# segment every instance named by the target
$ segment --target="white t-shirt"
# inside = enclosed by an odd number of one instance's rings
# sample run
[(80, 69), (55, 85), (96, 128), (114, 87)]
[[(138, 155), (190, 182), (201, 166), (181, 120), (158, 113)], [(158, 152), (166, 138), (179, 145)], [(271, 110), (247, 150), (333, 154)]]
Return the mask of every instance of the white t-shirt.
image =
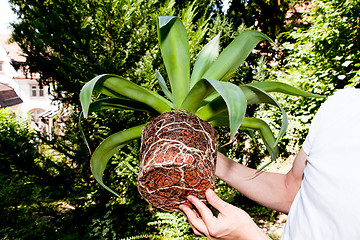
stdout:
[(308, 156), (301, 187), (295, 198), (290, 210), (285, 228), (281, 240), (360, 240), (360, 89), (344, 89), (338, 91), (321, 106), (314, 118), (303, 146), (304, 151)]

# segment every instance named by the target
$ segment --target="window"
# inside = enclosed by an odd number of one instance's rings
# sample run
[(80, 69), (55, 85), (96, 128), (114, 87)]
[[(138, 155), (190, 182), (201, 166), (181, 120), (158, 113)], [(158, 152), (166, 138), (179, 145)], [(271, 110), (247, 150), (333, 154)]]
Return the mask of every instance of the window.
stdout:
[(30, 114), (33, 122), (37, 123), (41, 122), (40, 121), (39, 115), (44, 112), (46, 111), (42, 109), (33, 109), (29, 111)]
[(31, 87), (31, 97), (43, 97), (45, 96), (44, 91), (44, 89), (39, 87), (40, 86), (34, 85), (32, 86)]

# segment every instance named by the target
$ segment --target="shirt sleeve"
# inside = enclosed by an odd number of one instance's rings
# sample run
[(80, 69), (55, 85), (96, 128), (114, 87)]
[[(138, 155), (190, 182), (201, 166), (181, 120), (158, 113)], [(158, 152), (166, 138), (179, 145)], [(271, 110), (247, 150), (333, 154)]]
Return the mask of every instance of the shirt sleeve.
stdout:
[(337, 91), (334, 95), (330, 96), (321, 106), (315, 115), (310, 126), (308, 134), (302, 146), (303, 149), (308, 156), (310, 155), (313, 144), (318, 134), (324, 129), (323, 126), (325, 123), (329, 123), (336, 122), (335, 119), (340, 109), (344, 109), (344, 104), (349, 104), (345, 101), (352, 95), (358, 96), (359, 91), (357, 91), (354, 89), (346, 89)]
[(310, 155), (311, 149), (313, 145), (313, 143), (316, 137), (320, 127), (321, 120), (324, 110), (326, 103), (325, 105), (326, 101), (319, 109), (317, 113), (315, 115), (311, 123), (308, 133), (302, 147), (304, 151), (307, 155)]

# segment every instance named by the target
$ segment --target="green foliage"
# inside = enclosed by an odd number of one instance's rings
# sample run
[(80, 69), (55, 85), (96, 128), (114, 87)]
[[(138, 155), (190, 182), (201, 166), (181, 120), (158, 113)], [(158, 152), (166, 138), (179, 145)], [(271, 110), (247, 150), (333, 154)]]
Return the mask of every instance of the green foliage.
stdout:
[(192, 231), (187, 221), (185, 216), (181, 213), (173, 213), (161, 212), (157, 212), (155, 216), (156, 220), (152, 222), (149, 222), (148, 225), (153, 226), (154, 226), (159, 229), (160, 234), (163, 236), (162, 239), (187, 239), (192, 235), (191, 233)]
[[(14, 184), (7, 184), (8, 190), (17, 191), (24, 182), (37, 182), (28, 186), (34, 186), (35, 190), (29, 189), (17, 194), (27, 194), (28, 198), (16, 197), (24, 200), (21, 204), (21, 211), (8, 211), (2, 215), (1, 227), (10, 239), (41, 239), (43, 235), (48, 239), (102, 239), (106, 238), (123, 239), (142, 236), (160, 236), (159, 229), (156, 225), (148, 226), (147, 223), (156, 221), (155, 213), (138, 194), (136, 184), (139, 161), (138, 156), (139, 144), (135, 141), (126, 146), (108, 163), (115, 171), (104, 171), (109, 186), (119, 194), (120, 198), (116, 199), (98, 185), (92, 176), (89, 167), (89, 153), (80, 136), (78, 125), (78, 99), (80, 87), (89, 79), (100, 73), (110, 72), (119, 74), (144, 87), (157, 91), (160, 87), (156, 84), (155, 69), (164, 73), (156, 37), (156, 19), (159, 14), (178, 15), (183, 18), (190, 40), (190, 52), (198, 52), (204, 42), (212, 38), (223, 28), (223, 38), (230, 38), (229, 24), (218, 17), (212, 18), (211, 25), (207, 24), (209, 17), (209, 1), (200, 1), (178, 4), (173, 1), (87, 1), (73, 0), (57, 1), (15, 0), (10, 2), (16, 6), (16, 10), (22, 21), (14, 25), (14, 39), (28, 56), (24, 66), (32, 72), (41, 72), (41, 84), (55, 84), (55, 97), (61, 98), (71, 112), (68, 119), (63, 120), (65, 135), (56, 135), (50, 140), (45, 137), (37, 136), (39, 146), (47, 143), (52, 148), (45, 148), (49, 152), (34, 153), (41, 161), (28, 157), (32, 169), (37, 161), (41, 167), (43, 161), (54, 162), (52, 156), (56, 157), (56, 165), (65, 164), (64, 169), (59, 168), (59, 173), (54, 176), (66, 180), (66, 185), (24, 171), (18, 180), (12, 180), (7, 171), (4, 177)], [(126, 111), (108, 110), (104, 112), (92, 113), (88, 119), (82, 122), (82, 127), (89, 140), (90, 149), (94, 149), (107, 135), (135, 126), (151, 117), (149, 113)], [(14, 206), (17, 202), (12, 199), (4, 200), (8, 191), (0, 196), (5, 206)], [(65, 202), (75, 208), (64, 211), (56, 207), (59, 202)], [(40, 220), (43, 215), (52, 217), (44, 221)], [(38, 205), (33, 205), (34, 200), (28, 200), (35, 197)], [(9, 213), (14, 221), (4, 221), (9, 218)], [(10, 162), (11, 156), (4, 153)], [(18, 162), (12, 162), (12, 166), (17, 166)], [(20, 235), (26, 231), (31, 235)], [(29, 141), (18, 139), (20, 143)], [(40, 194), (35, 189), (41, 189)]]
[[(359, 7), (359, 1), (318, 0), (313, 2), (313, 6), (307, 13), (305, 12), (301, 21), (301, 25), (296, 26), (288, 31), (283, 33), (279, 37), (285, 42), (280, 46), (280, 50), (284, 53), (284, 58), (275, 65), (274, 69), (266, 69), (270, 76), (278, 81), (282, 81), (314, 93), (321, 93), (327, 95), (331, 95), (335, 90), (347, 87), (354, 87), (359, 80), (360, 67), (358, 45), (359, 47), (359, 21), (358, 17)], [(290, 124), (288, 132), (282, 143), (282, 147), (285, 151), (284, 152), (296, 153), (299, 149), (308, 131), (311, 120), (324, 99), (301, 99), (293, 97), (283, 96), (279, 96), (279, 102), (284, 103), (285, 108), (289, 115)], [(265, 117), (266, 113), (264, 111), (261, 117)]]
[(336, 89), (340, 89), (346, 86), (354, 86), (359, 79), (359, 71), (360, 67), (358, 46), (359, 42), (358, 34), (359, 30), (358, 14), (359, 10), (359, 1), (335, 1), (314, 1), (314, 7), (304, 21), (311, 23), (309, 29), (299, 29), (288, 34), (292, 42), (284, 44), (284, 48), (290, 53), (286, 60), (286, 67), (299, 69), (303, 69), (304, 76), (302, 78), (305, 88), (314, 88), (318, 91), (322, 91), (327, 93), (331, 93)]
[[(233, 139), (239, 128), (257, 130), (273, 160), (278, 154), (277, 145), (287, 127), (287, 116), (280, 104), (267, 92), (279, 92), (299, 96), (316, 97), (320, 96), (299, 90), (287, 84), (274, 82), (252, 83), (239, 86), (227, 81), (233, 76), (236, 70), (245, 60), (252, 50), (259, 42), (270, 39), (262, 33), (255, 31), (245, 31), (238, 35), (224, 50), (219, 53), (219, 35), (204, 46), (195, 62), (192, 75), (190, 69), (189, 45), (185, 26), (179, 18), (171, 16), (160, 16), (158, 20), (158, 35), (160, 48), (170, 85), (170, 90), (161, 74), (157, 72), (160, 87), (165, 91), (164, 93), (170, 100), (166, 99), (152, 91), (136, 84), (123, 77), (111, 74), (105, 74), (97, 76), (85, 84), (81, 90), (80, 97), (84, 118), (88, 117), (91, 112), (108, 109), (122, 109), (140, 111), (149, 111), (162, 113), (175, 109), (183, 110), (194, 113), (204, 120), (210, 122), (215, 126), (230, 126), (230, 138)], [(114, 133), (105, 139), (96, 149), (91, 157), (91, 170), (96, 180), (106, 189), (118, 196), (120, 196), (103, 183), (103, 174), (110, 158), (130, 141), (141, 137), (142, 129), (146, 123)], [(245, 117), (247, 105), (265, 103), (276, 106), (281, 110), (282, 122), (278, 136), (275, 138), (267, 123), (263, 120), (252, 117)], [(99, 93), (108, 96), (93, 102), (92, 96)]]
[[(120, 168), (111, 177), (116, 179), (117, 189), (121, 196), (121, 200), (109, 202), (109, 198), (104, 198), (98, 190), (97, 184), (92, 184), (89, 178), (88, 163), (85, 168), (80, 161), (76, 162), (56, 150), (43, 147), (47, 144), (29, 127), (30, 123), (29, 119), (20, 119), (7, 110), (0, 110), (0, 158), (2, 162), (0, 172), (0, 237), (4, 239), (82, 239), (91, 237), (91, 239), (118, 239), (136, 234), (140, 235), (146, 233), (156, 234), (156, 230), (147, 226), (147, 222), (155, 220), (147, 210), (137, 193), (136, 178), (131, 165), (137, 165), (137, 152), (133, 152), (131, 145), (124, 149), (125, 161), (115, 158), (112, 164), (116, 164)], [(57, 149), (61, 150), (62, 143), (56, 142)], [(71, 157), (72, 152), (68, 152)], [(81, 171), (83, 167), (86, 171)]]
[[(236, 31), (244, 27), (259, 31), (265, 34), (275, 41), (277, 44), (283, 42), (277, 37), (287, 29), (292, 28), (289, 23), (288, 14), (289, 11), (296, 12), (295, 7), (297, 3), (301, 4), (306, 1), (292, 0), (271, 1), (267, 0), (250, 0), (248, 1), (232, 1), (225, 15), (225, 16), (232, 24), (232, 31)], [(269, 42), (265, 42), (258, 46), (257, 45), (257, 50), (261, 51), (262, 55), (252, 55), (247, 61), (248, 66), (252, 68), (258, 67), (258, 62), (260, 58), (265, 58), (268, 68), (275, 61), (281, 61), (283, 56), (279, 53), (278, 49)], [(297, 23), (301, 16), (300, 14), (294, 14), (290, 17), (293, 23)], [(257, 79), (250, 70), (246, 75), (247, 82), (251, 82), (253, 78)], [(222, 5), (222, 1), (216, 1), (218, 5)]]
[(6, 110), (1, 110), (0, 115), (0, 147), (1, 145), (0, 157), (2, 161), (1, 170), (3, 173), (10, 172), (14, 172), (21, 174), (33, 175), (35, 179), (40, 183), (44, 181), (55, 183), (63, 184), (67, 181), (63, 177), (63, 173), (70, 169), (67, 165), (62, 162), (55, 161), (44, 155), (39, 152), (44, 147), (40, 142), (35, 132), (30, 129), (30, 119), (17, 119), (16, 115)]
[[(40, 1), (34, 0), (11, 0), (12, 5), (18, 6), (14, 10), (23, 21), (14, 24), (13, 37), (27, 56), (25, 64), (30, 72), (41, 73), (40, 82), (44, 84), (53, 84), (58, 97), (65, 101), (77, 104), (79, 91), (82, 85), (97, 74), (111, 72), (125, 77), (132, 76), (132, 81), (151, 86), (151, 81), (144, 81), (141, 76), (148, 73), (149, 68), (157, 67), (158, 56), (156, 46), (157, 40), (153, 37), (156, 32), (156, 17), (159, 13), (171, 15), (180, 10), (180, 14), (187, 15), (190, 24), (196, 15), (200, 19), (206, 16), (207, 7), (208, 3), (204, 2), (201, 15), (193, 14), (193, 10), (184, 5), (184, 10), (175, 8), (175, 1), (122, 1), (118, 0), (112, 1), (92, 1), (70, 0)], [(134, 75), (140, 77), (134, 79)]]
[[(72, 114), (66, 123), (65, 136), (55, 136), (51, 141), (38, 136), (28, 129), (28, 121), (18, 121), (1, 112), (0, 157), (2, 163), (0, 167), (0, 227), (0, 237), (7, 239), (130, 239), (143, 236), (173, 236), (176, 231), (171, 224), (184, 228), (182, 216), (160, 216), (140, 198), (136, 188), (136, 175), (138, 171), (138, 155), (139, 141), (127, 145), (108, 163), (113, 171), (104, 171), (106, 183), (121, 196), (117, 199), (99, 186), (92, 176), (88, 166), (89, 153), (78, 132), (78, 99), (81, 86), (98, 74), (109, 73), (120, 75), (143, 87), (159, 92), (160, 87), (155, 76), (155, 69), (166, 77), (156, 37), (156, 19), (158, 15), (177, 15), (183, 20), (189, 39), (190, 65), (194, 66), (197, 54), (201, 48), (221, 31), (220, 51), (237, 35), (248, 28), (258, 29), (275, 39), (284, 27), (283, 17), (293, 1), (280, 1), (281, 6), (277, 6), (277, 1), (234, 1), (226, 18), (208, 1), (200, 0), (189, 3), (185, 1), (109, 1), (55, 0), (51, 1), (27, 0), (10, 0), (22, 21), (14, 24), (14, 39), (28, 57), (24, 66), (32, 72), (41, 72), (41, 84), (55, 84), (55, 97), (72, 104)], [(353, 85), (359, 79), (358, 33), (359, 1), (316, 1), (317, 6), (306, 21), (311, 21), (311, 25), (303, 24), (283, 35), (280, 41), (287, 40), (281, 49), (284, 54), (276, 70), (269, 67), (274, 58), (269, 54), (259, 60), (257, 55), (251, 55), (240, 68), (231, 82), (237, 85), (251, 82), (255, 79), (281, 81), (315, 93), (331, 93), (336, 88)], [(92, 150), (110, 134), (145, 123), (153, 113), (112, 110), (93, 112), (82, 124)], [(289, 152), (298, 147), (306, 132), (311, 118), (322, 101), (275, 94), (276, 99), (289, 115), (289, 131), (279, 145)], [(240, 162), (256, 168), (266, 154), (263, 144), (254, 141), (253, 134), (246, 135), (245, 131), (237, 135), (235, 141), (219, 150)], [(252, 105), (246, 110), (249, 117), (256, 117), (266, 120), (275, 134), (281, 125), (279, 110), (262, 104), (260, 112)], [(234, 204), (251, 205), (221, 182), (216, 185), (223, 198)], [(228, 143), (229, 136), (226, 128), (218, 127), (221, 145)], [(68, 210), (57, 207), (61, 201), (75, 208)], [(260, 46), (262, 53), (274, 51), (265, 45)]]
[[(6, 109), (0, 109), (0, 158), (1, 162), (0, 173), (0, 237), (3, 239), (46, 239), (46, 235), (51, 231), (53, 226), (47, 225), (50, 215), (54, 214), (54, 207), (46, 205), (43, 198), (44, 192), (48, 192), (50, 184), (59, 183), (62, 181), (60, 175), (66, 168), (55, 162), (39, 152), (42, 147), (34, 131), (30, 130), (30, 119), (23, 119), (19, 118), (13, 113)], [(53, 195), (59, 194), (59, 191), (53, 191)]]

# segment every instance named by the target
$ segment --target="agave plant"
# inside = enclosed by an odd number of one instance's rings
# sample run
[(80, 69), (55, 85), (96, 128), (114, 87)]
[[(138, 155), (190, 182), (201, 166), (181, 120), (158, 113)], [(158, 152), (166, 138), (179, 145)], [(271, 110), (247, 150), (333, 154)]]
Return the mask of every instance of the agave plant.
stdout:
[[(142, 111), (157, 112), (159, 116), (154, 118), (147, 123), (118, 132), (106, 138), (91, 155), (91, 170), (96, 180), (105, 188), (116, 195), (118, 194), (105, 185), (102, 178), (103, 173), (110, 158), (122, 147), (130, 141), (141, 138), (141, 160), (138, 181), (138, 188), (141, 195), (151, 204), (166, 211), (178, 211), (179, 204), (188, 204), (186, 197), (190, 194), (194, 195), (203, 200), (206, 188), (214, 188), (217, 141), (217, 137), (213, 126), (228, 126), (230, 130), (230, 139), (234, 138), (239, 129), (249, 129), (258, 131), (273, 161), (278, 153), (277, 144), (284, 134), (287, 127), (287, 116), (284, 110), (268, 92), (280, 92), (299, 96), (314, 97), (319, 96), (298, 89), (286, 84), (277, 82), (256, 82), (239, 86), (229, 82), (235, 71), (244, 61), (258, 43), (265, 40), (272, 41), (268, 37), (257, 31), (245, 31), (238, 36), (219, 54), (220, 33), (207, 43), (199, 53), (193, 67), (190, 72), (189, 43), (187, 38), (186, 29), (179, 18), (170, 16), (160, 16), (158, 20), (158, 36), (160, 48), (168, 78), (169, 88), (166, 79), (157, 71), (156, 77), (163, 92), (163, 96), (138, 85), (120, 76), (109, 74), (97, 76), (83, 86), (80, 95), (84, 118), (88, 117), (91, 112), (106, 109), (130, 109), (136, 111)], [(265, 103), (275, 105), (282, 113), (282, 125), (276, 137), (266, 122), (260, 119), (246, 116), (247, 105)], [(93, 92), (101, 93), (109, 97), (91, 102)]]

